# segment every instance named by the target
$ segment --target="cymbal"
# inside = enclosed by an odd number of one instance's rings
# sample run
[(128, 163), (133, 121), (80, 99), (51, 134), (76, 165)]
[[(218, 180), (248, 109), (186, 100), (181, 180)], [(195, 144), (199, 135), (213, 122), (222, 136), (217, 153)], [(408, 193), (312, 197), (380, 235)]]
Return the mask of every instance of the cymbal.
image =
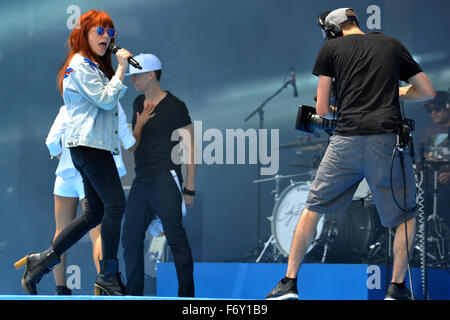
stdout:
[(294, 163), (290, 162), (292, 163), (288, 163), (288, 166), (298, 167), (307, 168), (315, 168), (314, 163), (308, 162), (304, 163), (298, 162)]
[(271, 178), (261, 179), (252, 181), (254, 182), (252, 183), (257, 183), (270, 181), (283, 179), (295, 177), (300, 176), (310, 176), (309, 172), (308, 174), (303, 173), (301, 174), (283, 175), (277, 175)]

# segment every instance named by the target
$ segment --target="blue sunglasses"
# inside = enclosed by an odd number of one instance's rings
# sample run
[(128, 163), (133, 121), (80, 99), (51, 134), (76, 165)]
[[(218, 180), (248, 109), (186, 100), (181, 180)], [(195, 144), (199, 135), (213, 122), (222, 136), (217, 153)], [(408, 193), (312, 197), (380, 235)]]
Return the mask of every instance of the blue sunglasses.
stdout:
[[(109, 37), (112, 38), (114, 38), (116, 34), (115, 29), (111, 28), (109, 28), (107, 32)], [(97, 27), (97, 31), (96, 29), (98, 35), (102, 36), (104, 34), (105, 30), (103, 27)]]

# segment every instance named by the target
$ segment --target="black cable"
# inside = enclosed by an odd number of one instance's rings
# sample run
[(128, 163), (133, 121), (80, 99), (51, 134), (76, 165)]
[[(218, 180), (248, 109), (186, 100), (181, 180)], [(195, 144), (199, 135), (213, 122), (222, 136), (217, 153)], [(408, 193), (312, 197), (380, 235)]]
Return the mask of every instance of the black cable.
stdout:
[[(396, 146), (393, 151), (392, 158), (391, 157), (390, 176), (390, 180), (391, 192), (394, 201), (397, 206), (401, 211), (406, 212), (406, 201), (405, 204), (405, 208), (402, 208), (398, 202), (397, 201), (394, 193), (392, 177), (393, 173), (393, 169), (395, 156), (397, 150), (398, 150), (397, 146)], [(406, 194), (406, 186), (404, 183), (404, 194)], [(403, 159), (404, 158), (400, 157), (401, 164), (402, 166), (402, 161)], [(403, 170), (403, 175), (405, 174)], [(401, 153), (400, 149), (399, 152)]]
[[(407, 216), (406, 193), (406, 176), (404, 162), (403, 154), (403, 150), (404, 149), (400, 150), (399, 145), (396, 145), (393, 151), (391, 162), (390, 173), (390, 179), (391, 191), (393, 199), (396, 204), (398, 208), (404, 212), (405, 234), (406, 247), (407, 259), (407, 264), (410, 282), (410, 286), (412, 298), (414, 301), (415, 299), (413, 291), (411, 272), (410, 269), (410, 260), (409, 251), (407, 225)], [(403, 195), (405, 208), (402, 208), (397, 201), (394, 193), (392, 177), (393, 172), (393, 168), (395, 156), (397, 150), (399, 151), (399, 155), (401, 167), (403, 182)]]

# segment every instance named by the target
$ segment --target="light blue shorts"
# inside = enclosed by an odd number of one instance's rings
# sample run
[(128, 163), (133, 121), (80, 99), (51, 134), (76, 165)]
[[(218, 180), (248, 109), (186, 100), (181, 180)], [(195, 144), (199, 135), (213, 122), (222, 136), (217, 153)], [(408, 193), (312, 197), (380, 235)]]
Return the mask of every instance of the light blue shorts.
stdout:
[[(378, 134), (380, 135), (346, 136), (333, 135), (330, 139), (330, 143), (321, 162), (314, 180), (311, 185), (306, 204), (306, 208), (317, 213), (343, 215), (347, 214), (353, 196), (361, 180), (365, 177), (372, 193), (373, 200), (379, 214), (383, 227), (394, 227), (404, 222), (404, 212), (396, 205), (391, 191), (390, 172), (393, 151), (396, 144), (396, 134)], [(404, 154), (406, 186), (407, 220), (416, 216), (416, 190), (414, 170), (412, 164), (412, 159), (408, 150)], [(394, 163), (392, 177), (392, 183), (396, 201), (404, 209), (404, 190), (403, 177), (400, 162), (399, 154), (397, 151)]]
[(56, 176), (54, 187), (54, 194), (59, 196), (66, 197), (77, 197), (81, 200), (85, 197), (84, 188), (81, 175), (77, 172), (75, 176), (68, 178), (63, 178), (59, 176)]

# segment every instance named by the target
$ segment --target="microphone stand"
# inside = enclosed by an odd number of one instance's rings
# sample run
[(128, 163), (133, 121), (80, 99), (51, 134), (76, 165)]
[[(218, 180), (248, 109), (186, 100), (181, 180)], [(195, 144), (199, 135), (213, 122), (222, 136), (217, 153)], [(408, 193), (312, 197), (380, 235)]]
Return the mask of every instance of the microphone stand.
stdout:
[[(263, 129), (264, 123), (264, 112), (263, 110), (267, 103), (280, 93), (284, 89), (290, 84), (292, 80), (288, 80), (290, 81), (285, 82), (282, 87), (269, 97), (256, 109), (248, 116), (245, 118), (245, 122), (252, 118), (255, 114), (259, 114), (259, 129)], [(257, 241), (259, 247), (261, 243), (260, 231), (261, 211), (261, 184), (258, 184), (257, 195)], [(257, 175), (257, 179), (261, 179), (261, 164), (258, 156), (257, 167), (258, 172)]]

